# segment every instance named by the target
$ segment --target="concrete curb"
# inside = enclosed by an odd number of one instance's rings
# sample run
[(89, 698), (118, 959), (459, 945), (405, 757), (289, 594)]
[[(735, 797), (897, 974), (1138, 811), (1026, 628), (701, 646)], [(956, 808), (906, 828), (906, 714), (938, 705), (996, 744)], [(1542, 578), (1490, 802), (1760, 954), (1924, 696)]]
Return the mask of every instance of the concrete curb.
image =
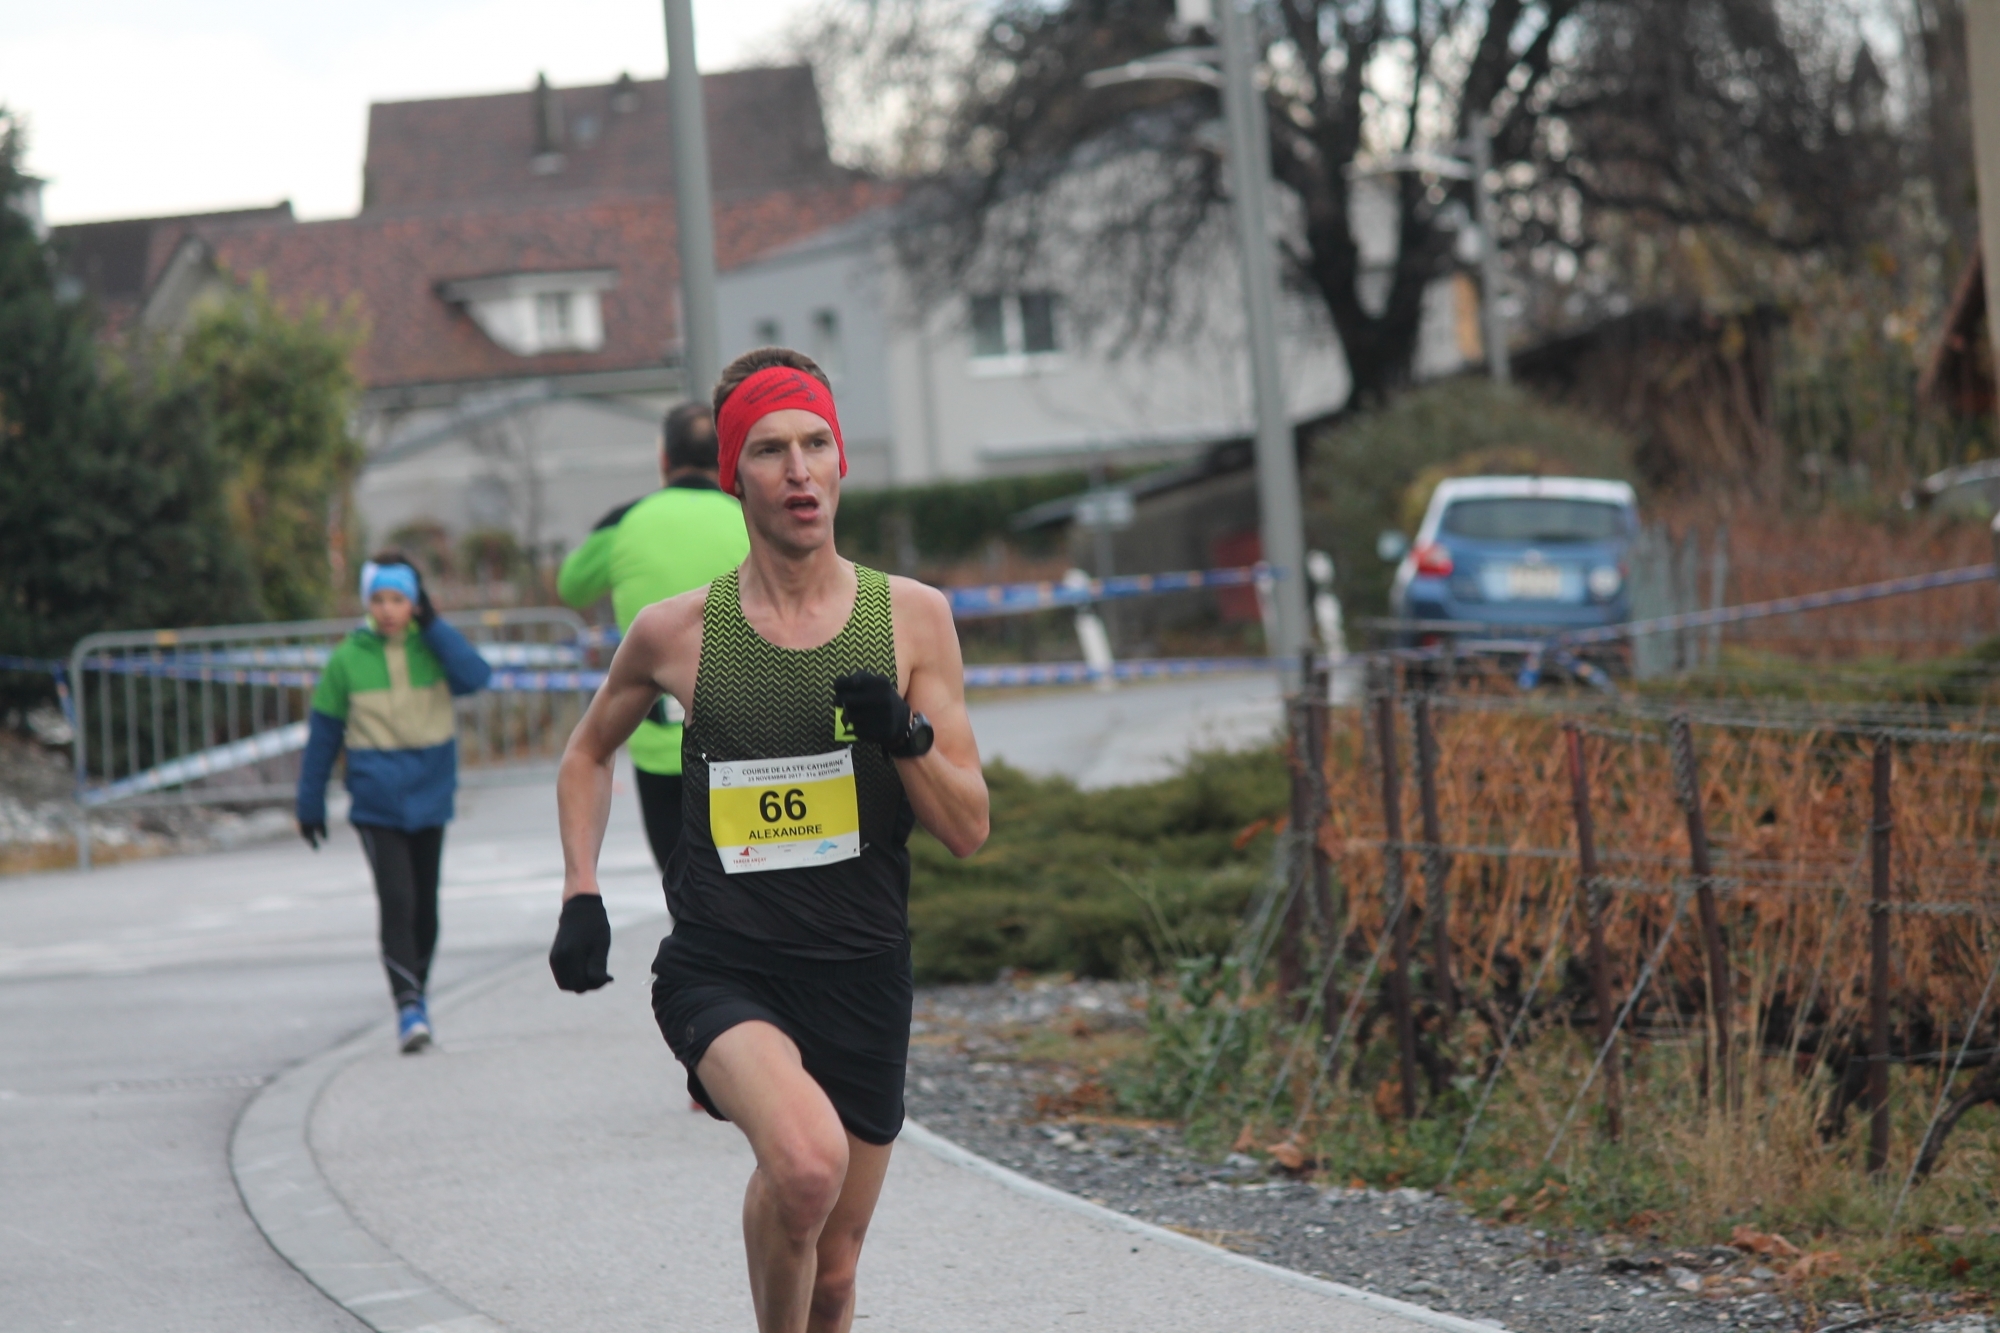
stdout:
[[(287, 1070), (257, 1093), (240, 1113), (230, 1140), (230, 1168), (246, 1210), (276, 1252), (313, 1285), (376, 1333), (507, 1333), (500, 1323), (466, 1306), (397, 1256), (360, 1225), (322, 1176), (310, 1147), (310, 1122), (322, 1092), (340, 1071), (366, 1054), (385, 1048), (394, 1039), (395, 1021), (390, 1018)], [(433, 1005), (446, 1014), (540, 960), (532, 957), (504, 964), (449, 991)]]
[(970, 1151), (906, 1119), (900, 1140), (1028, 1197), (1089, 1217), (1099, 1222), (1202, 1257), (1216, 1263), (1252, 1270), (1295, 1287), (1345, 1300), (1451, 1333), (1504, 1333), (1505, 1325), (1477, 1321), (1308, 1275), (1236, 1253), (1155, 1224), (1145, 1222), (1032, 1179)]
[[(377, 1333), (508, 1333), (503, 1324), (467, 1306), (386, 1247), (360, 1225), (321, 1174), (310, 1147), (310, 1120), (324, 1090), (347, 1065), (393, 1040), (394, 1019), (370, 1027), (290, 1069), (260, 1090), (242, 1110), (230, 1139), (231, 1170), (246, 1209), (275, 1251), (318, 1289)], [(1034, 1180), (961, 1147), (912, 1121), (905, 1121), (900, 1140), (1020, 1194), (1220, 1264), (1251, 1270), (1288, 1285), (1339, 1299), (1451, 1333), (1495, 1333), (1505, 1325), (1472, 1320), (1263, 1262), (1137, 1219)], [(443, 1016), (543, 961), (533, 956), (508, 963), (462, 984), (433, 1002)]]

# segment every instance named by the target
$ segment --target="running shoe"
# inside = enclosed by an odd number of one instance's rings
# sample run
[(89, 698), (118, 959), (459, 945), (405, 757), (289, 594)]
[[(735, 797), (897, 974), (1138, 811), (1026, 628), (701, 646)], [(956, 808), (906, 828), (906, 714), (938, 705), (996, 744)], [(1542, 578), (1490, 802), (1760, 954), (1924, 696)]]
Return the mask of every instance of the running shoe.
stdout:
[(398, 1027), (400, 1048), (403, 1054), (413, 1054), (419, 1052), (431, 1043), (432, 1033), (428, 1020), (427, 1007), (424, 1001), (420, 1000), (400, 1007)]

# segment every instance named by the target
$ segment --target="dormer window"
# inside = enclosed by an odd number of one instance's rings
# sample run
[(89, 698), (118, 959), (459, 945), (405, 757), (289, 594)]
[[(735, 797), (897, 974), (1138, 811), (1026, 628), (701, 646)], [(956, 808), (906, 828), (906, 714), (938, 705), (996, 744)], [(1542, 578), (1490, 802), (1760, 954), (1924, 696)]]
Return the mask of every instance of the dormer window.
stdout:
[(604, 270), (511, 274), (450, 281), (441, 285), (440, 296), (461, 308), (490, 339), (515, 355), (530, 356), (560, 352), (592, 352), (601, 349), (604, 339), (600, 294), (616, 284), (616, 271)]

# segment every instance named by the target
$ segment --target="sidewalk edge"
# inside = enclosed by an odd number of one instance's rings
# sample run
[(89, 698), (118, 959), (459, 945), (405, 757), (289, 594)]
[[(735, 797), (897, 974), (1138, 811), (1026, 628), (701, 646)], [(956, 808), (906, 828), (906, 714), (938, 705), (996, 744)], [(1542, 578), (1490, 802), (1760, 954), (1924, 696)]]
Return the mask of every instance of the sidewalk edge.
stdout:
[[(391, 1042), (394, 1019), (375, 1024), (285, 1071), (251, 1098), (239, 1116), (230, 1138), (230, 1168), (245, 1209), (276, 1252), (319, 1290), (376, 1333), (509, 1333), (500, 1322), (471, 1308), (403, 1260), (360, 1225), (321, 1174), (310, 1147), (310, 1121), (324, 1088), (348, 1065)], [(1465, 1318), (1254, 1259), (1138, 1219), (1028, 1177), (952, 1142), (912, 1120), (905, 1120), (900, 1139), (940, 1159), (1025, 1196), (1206, 1259), (1452, 1333), (1505, 1333), (1505, 1325)], [(440, 1011), (458, 1008), (542, 961), (532, 955), (502, 964), (437, 998)]]
[(1026, 1176), (956, 1144), (907, 1118), (899, 1138), (946, 1162), (986, 1178), (1020, 1194), (1072, 1211), (1135, 1235), (1203, 1257), (1211, 1261), (1254, 1271), (1264, 1276), (1323, 1295), (1339, 1298), (1451, 1333), (1504, 1333), (1505, 1326), (1433, 1310), (1424, 1306), (1312, 1276), (1230, 1251), (1172, 1230), (1130, 1216)]
[[(257, 1093), (242, 1110), (230, 1135), (230, 1169), (245, 1209), (274, 1250), (316, 1288), (376, 1333), (507, 1333), (502, 1324), (462, 1303), (381, 1243), (354, 1218), (321, 1173), (310, 1147), (310, 1122), (322, 1092), (344, 1068), (370, 1052), (388, 1048), (396, 1027), (392, 1019), (374, 1025), (285, 1071)], [(540, 960), (531, 956), (504, 963), (440, 996), (442, 1010), (456, 1008)]]

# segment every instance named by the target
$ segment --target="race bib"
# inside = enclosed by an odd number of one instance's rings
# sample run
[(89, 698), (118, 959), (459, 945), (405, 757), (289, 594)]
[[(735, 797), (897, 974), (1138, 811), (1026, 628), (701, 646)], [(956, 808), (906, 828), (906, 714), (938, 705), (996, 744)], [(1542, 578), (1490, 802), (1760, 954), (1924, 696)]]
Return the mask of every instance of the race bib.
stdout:
[(709, 810), (711, 834), (724, 870), (729, 874), (820, 866), (860, 856), (858, 803), (851, 750), (843, 749), (823, 755), (711, 763), (709, 769)]

